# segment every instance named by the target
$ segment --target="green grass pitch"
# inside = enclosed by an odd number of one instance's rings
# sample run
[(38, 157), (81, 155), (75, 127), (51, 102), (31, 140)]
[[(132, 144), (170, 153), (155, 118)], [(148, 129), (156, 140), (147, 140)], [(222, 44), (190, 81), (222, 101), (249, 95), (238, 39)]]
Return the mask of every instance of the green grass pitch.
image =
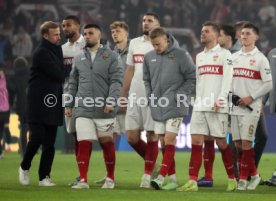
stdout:
[[(90, 162), (89, 173), (89, 179), (90, 189), (84, 189), (78, 190), (72, 189), (67, 185), (78, 175), (77, 166), (73, 154), (63, 154), (57, 151), (52, 169), (52, 179), (58, 185), (55, 187), (38, 187), (38, 164), (40, 156), (36, 155), (32, 165), (30, 173), (31, 179), (31, 186), (21, 186), (18, 181), (18, 169), (21, 159), (19, 155), (15, 153), (6, 153), (4, 159), (0, 160), (0, 200), (3, 201), (62, 201), (97, 200), (124, 201), (129, 200), (133, 201), (137, 200), (164, 201), (175, 201), (179, 200), (184, 201), (213, 201), (220, 200), (224, 201), (228, 200), (235, 201), (239, 200), (244, 201), (252, 201), (256, 200), (261, 201), (271, 200), (276, 200), (276, 187), (260, 186), (254, 191), (236, 192), (226, 192), (227, 177), (222, 164), (220, 153), (216, 153), (216, 158), (214, 166), (214, 188), (200, 188), (198, 192), (157, 191), (152, 189), (140, 189), (139, 186), (143, 171), (143, 161), (133, 152), (117, 152), (116, 179), (116, 185), (114, 190), (104, 190), (94, 184), (94, 181), (101, 178), (106, 174), (101, 151), (93, 151)], [(177, 176), (179, 184), (184, 184), (187, 180), (188, 166), (190, 153), (179, 152), (176, 154), (177, 172)], [(276, 167), (276, 154), (264, 154), (260, 164), (259, 171), (262, 177), (266, 179), (271, 177), (272, 172)], [(159, 153), (158, 163), (160, 163), (161, 159), (161, 154)], [(202, 167), (200, 174), (202, 176)]]

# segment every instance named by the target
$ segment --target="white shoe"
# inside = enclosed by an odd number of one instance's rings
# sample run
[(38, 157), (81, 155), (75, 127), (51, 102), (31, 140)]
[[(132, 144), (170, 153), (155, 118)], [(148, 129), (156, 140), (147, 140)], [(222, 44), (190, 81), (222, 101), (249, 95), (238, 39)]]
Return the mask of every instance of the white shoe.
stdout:
[(115, 186), (115, 184), (113, 180), (108, 177), (106, 177), (105, 182), (101, 188), (104, 189), (113, 189)]
[(256, 188), (259, 184), (261, 180), (261, 178), (258, 174), (257, 176), (251, 176), (251, 178), (247, 187), (247, 190), (255, 190)]
[(140, 185), (140, 188), (151, 188), (150, 180), (151, 176), (146, 174), (145, 173), (142, 177)]
[(47, 187), (56, 186), (56, 184), (52, 182), (53, 181), (49, 178), (51, 177), (46, 176), (43, 180), (39, 181), (39, 186)]
[(238, 183), (237, 190), (242, 190), (243, 191), (247, 189), (247, 181), (245, 180), (240, 179)]
[(95, 181), (95, 184), (102, 185), (104, 184), (106, 180), (106, 176), (101, 179)]
[(74, 181), (68, 184), (68, 186), (71, 186), (72, 188), (72, 186), (77, 184), (80, 180), (80, 179), (79, 175), (78, 177), (76, 177)]
[(76, 184), (71, 187), (73, 189), (89, 189), (90, 188), (88, 183), (83, 180), (85, 179), (81, 179), (81, 180), (76, 183)]
[(23, 170), (20, 165), (18, 172), (19, 172), (19, 182), (23, 185), (29, 185), (30, 183), (29, 174), (29, 170)]

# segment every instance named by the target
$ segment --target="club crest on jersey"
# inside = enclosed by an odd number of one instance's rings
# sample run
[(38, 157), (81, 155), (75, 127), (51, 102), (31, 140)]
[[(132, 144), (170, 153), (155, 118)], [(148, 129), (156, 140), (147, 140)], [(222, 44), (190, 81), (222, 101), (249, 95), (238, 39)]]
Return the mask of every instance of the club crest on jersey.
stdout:
[(102, 55), (102, 57), (105, 61), (109, 56), (108, 53), (104, 52)]
[(256, 64), (256, 60), (254, 59), (250, 59), (249, 63), (250, 61), (250, 66), (255, 66)]
[(135, 54), (134, 53), (133, 58), (134, 63), (143, 63), (144, 61), (144, 54)]
[(170, 60), (174, 60), (175, 59), (175, 55), (171, 53), (171, 54), (168, 55), (168, 59)]
[(214, 55), (213, 57), (213, 61), (216, 62), (218, 60), (219, 56), (218, 55)]

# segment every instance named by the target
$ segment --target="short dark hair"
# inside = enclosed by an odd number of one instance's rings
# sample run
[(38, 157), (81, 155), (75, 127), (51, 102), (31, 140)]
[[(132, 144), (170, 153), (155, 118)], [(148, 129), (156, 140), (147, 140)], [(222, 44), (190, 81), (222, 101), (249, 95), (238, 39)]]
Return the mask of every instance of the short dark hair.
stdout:
[(226, 36), (230, 36), (232, 40), (232, 43), (236, 42), (235, 41), (235, 35), (236, 33), (234, 27), (230, 25), (223, 24), (221, 25), (220, 26), (220, 30), (222, 30), (225, 34)]
[(110, 24), (110, 30), (115, 29), (118, 27), (123, 29), (128, 32), (129, 32), (129, 28), (126, 22), (122, 21), (114, 21), (114, 22)]
[(13, 63), (14, 67), (20, 66), (24, 66), (24, 67), (28, 65), (28, 63), (25, 57), (19, 56), (20, 57), (16, 57)]
[(84, 27), (84, 29), (94, 28), (100, 31), (101, 33), (101, 29), (99, 25), (95, 24), (86, 24)]
[(41, 35), (47, 34), (49, 33), (49, 29), (54, 29), (59, 28), (59, 24), (52, 21), (45, 21), (45, 23), (44, 21), (40, 27)]
[(80, 21), (78, 17), (73, 15), (68, 15), (70, 16), (67, 16), (63, 19), (66, 20), (71, 20), (75, 22), (75, 23), (80, 25)]
[(154, 39), (160, 36), (167, 36), (167, 33), (164, 28), (160, 27), (159, 27), (152, 29), (149, 34), (150, 39)]
[(148, 12), (143, 15), (145, 16), (153, 16), (155, 20), (156, 19), (160, 24), (160, 18), (158, 14), (152, 12)]
[(13, 63), (14, 70), (17, 71), (21, 69), (27, 69), (28, 67), (28, 63), (25, 57), (19, 56), (20, 57), (16, 57)]
[(212, 21), (207, 21), (205, 22), (204, 22), (202, 26), (211, 26), (215, 32), (219, 33), (220, 29), (218, 24)]
[(259, 35), (259, 28), (252, 23), (248, 22), (249, 23), (245, 23), (242, 27), (242, 29), (245, 28), (253, 29), (254, 32), (258, 35)]

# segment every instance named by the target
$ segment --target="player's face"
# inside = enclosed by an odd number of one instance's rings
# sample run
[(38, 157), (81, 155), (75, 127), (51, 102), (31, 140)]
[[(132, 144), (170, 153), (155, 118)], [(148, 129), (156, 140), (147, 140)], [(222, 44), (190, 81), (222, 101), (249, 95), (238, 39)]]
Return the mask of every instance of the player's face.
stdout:
[(218, 36), (218, 33), (214, 30), (212, 26), (203, 26), (202, 30), (201, 31), (201, 43), (206, 44), (214, 41), (217, 40)]
[(123, 41), (128, 38), (128, 32), (124, 29), (120, 27), (116, 27), (116, 28), (111, 30), (112, 38), (114, 42), (115, 43), (117, 44), (122, 42)]
[(155, 51), (159, 54), (163, 53), (168, 47), (168, 41), (167, 36), (161, 36), (157, 37), (153, 39), (151, 39), (151, 42), (153, 46)]
[(155, 19), (154, 16), (149, 15), (145, 15), (143, 18), (143, 22), (142, 24), (143, 30), (143, 34), (148, 35), (149, 35), (149, 33), (152, 29), (160, 26), (159, 22), (157, 22), (159, 21)]
[(220, 30), (220, 33), (218, 39), (218, 43), (222, 46), (224, 46), (227, 42), (229, 40), (229, 36), (225, 35), (224, 31), (222, 30)]
[(72, 38), (75, 34), (79, 32), (80, 28), (80, 25), (73, 21), (74, 20), (69, 19), (67, 20), (63, 20), (62, 24), (62, 28), (63, 32), (64, 33), (66, 38)]
[(252, 30), (254, 29), (248, 28), (243, 28), (241, 31), (241, 42), (243, 46), (248, 46), (255, 45), (255, 43), (258, 39), (259, 38), (257, 34)]
[(87, 46), (89, 47), (93, 47), (97, 44), (98, 44), (101, 38), (101, 34), (99, 30), (94, 28), (86, 28), (88, 29), (84, 29), (84, 38)]
[(51, 43), (57, 45), (61, 44), (60, 43), (61, 38), (60, 35), (60, 28), (50, 28), (48, 33), (43, 35), (43, 37)]

